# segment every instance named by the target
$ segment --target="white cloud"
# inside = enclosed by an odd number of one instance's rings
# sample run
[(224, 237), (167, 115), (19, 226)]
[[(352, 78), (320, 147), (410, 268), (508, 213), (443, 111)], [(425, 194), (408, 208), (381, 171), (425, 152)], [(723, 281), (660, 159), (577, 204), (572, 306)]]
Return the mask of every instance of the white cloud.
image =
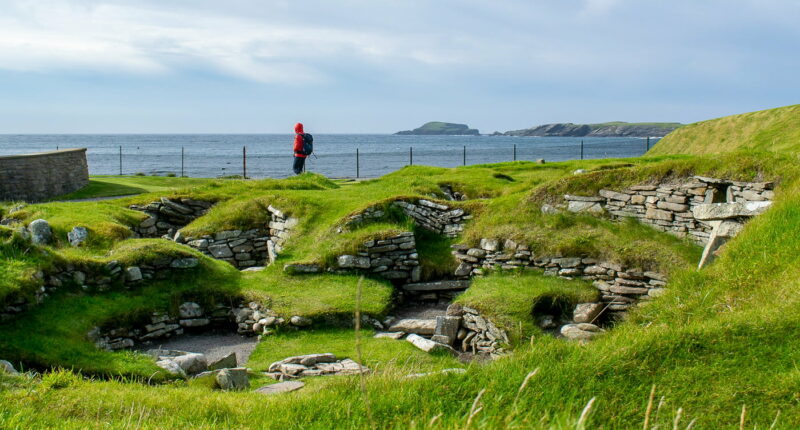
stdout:
[(185, 9), (157, 8), (103, 3), (87, 5), (65, 0), (15, 1), (0, 18), (0, 69), (39, 71), (77, 69), (123, 71), (134, 73), (162, 73), (192, 65), (210, 67), (223, 73), (261, 82), (284, 82), (299, 83), (326, 80), (324, 71), (314, 67), (314, 63), (335, 59), (351, 58), (361, 61), (409, 61), (433, 65), (460, 61), (462, 57), (448, 50), (438, 52), (425, 48), (427, 42), (414, 37), (391, 36), (381, 33), (320, 26), (302, 26), (240, 16), (228, 16)]

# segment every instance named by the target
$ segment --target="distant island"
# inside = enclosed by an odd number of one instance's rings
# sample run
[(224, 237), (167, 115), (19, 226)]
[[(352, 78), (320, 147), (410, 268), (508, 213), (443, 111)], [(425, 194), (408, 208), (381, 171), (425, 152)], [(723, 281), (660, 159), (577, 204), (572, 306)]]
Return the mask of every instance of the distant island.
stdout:
[(630, 123), (619, 121), (594, 124), (581, 124), (565, 123), (547, 124), (525, 129), (508, 131), (504, 133), (497, 133), (493, 135), (518, 136), (557, 136), (580, 137), (662, 137), (683, 125), (679, 123)]
[(396, 132), (395, 135), (480, 135), (479, 130), (470, 128), (467, 126), (469, 125), (434, 121), (435, 122), (429, 122), (416, 129)]

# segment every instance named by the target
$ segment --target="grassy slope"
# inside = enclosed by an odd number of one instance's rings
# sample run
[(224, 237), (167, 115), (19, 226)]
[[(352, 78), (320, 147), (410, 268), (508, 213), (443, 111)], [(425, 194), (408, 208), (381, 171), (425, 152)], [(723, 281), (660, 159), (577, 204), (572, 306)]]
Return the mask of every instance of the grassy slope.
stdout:
[(680, 154), (693, 154), (697, 155), (716, 154), (746, 149), (757, 151), (780, 152), (797, 152), (800, 148), (800, 104), (778, 108), (724, 117), (686, 125), (672, 132), (662, 139), (649, 151), (647, 155)]
[[(368, 378), (366, 396), (359, 391), (357, 377), (314, 382), (301, 393), (266, 399), (253, 394), (214, 393), (200, 387), (173, 386), (149, 387), (117, 381), (97, 382), (69, 379), (58, 385), (19, 381), (0, 389), (0, 427), (61, 426), (79, 428), (105, 422), (121, 428), (130, 423), (147, 428), (165, 427), (320, 428), (369, 426), (370, 420), (381, 427), (423, 427), (433, 418), (435, 428), (463, 427), (476, 394), (485, 389), (472, 425), (491, 428), (572, 427), (588, 399), (596, 397), (589, 424), (613, 428), (640, 427), (652, 383), (666, 402), (651, 422), (670, 427), (678, 407), (683, 407), (684, 424), (695, 417), (699, 428), (718, 428), (738, 423), (742, 403), (747, 405), (747, 424), (766, 428), (780, 410), (779, 428), (791, 428), (800, 421), (797, 402), (800, 380), (796, 369), (800, 340), (796, 333), (798, 300), (797, 288), (800, 233), (794, 227), (800, 220), (800, 190), (780, 158), (764, 163), (766, 174), (756, 164), (734, 169), (743, 179), (783, 171), (784, 179), (776, 207), (749, 224), (741, 236), (729, 244), (719, 261), (701, 273), (685, 268), (695, 251), (658, 234), (640, 231), (644, 244), (652, 243), (651, 261), (671, 267), (673, 274), (669, 295), (640, 309), (629, 321), (586, 347), (541, 336), (519, 347), (515, 355), (484, 366), (473, 365), (465, 376), (451, 375), (411, 380), (404, 378), (405, 371), (392, 365)], [(636, 232), (579, 217), (550, 218), (537, 215), (539, 198), (609, 176), (640, 179), (651, 173), (721, 171), (711, 160), (651, 159), (632, 160), (641, 167), (624, 167), (612, 161), (560, 163), (538, 167), (520, 162), (453, 170), (417, 167), (339, 190), (329, 200), (324, 189), (277, 192), (262, 189), (265, 201), (276, 201), (297, 214), (314, 215), (317, 225), (300, 224), (305, 240), (290, 247), (285, 259), (319, 258), (319, 243), (335, 243), (329, 226), (342, 216), (395, 193), (436, 193), (436, 183), (452, 183), (472, 197), (488, 197), (492, 200), (467, 203), (479, 216), (466, 233), (467, 241), (486, 235), (515, 238), (519, 229), (541, 232), (524, 238), (537, 240), (541, 249), (589, 250), (597, 235), (611, 235), (604, 243), (631, 244)], [(519, 318), (539, 295), (572, 291), (558, 280), (518, 280), (499, 276), (483, 279), (465, 300), (488, 311)], [(257, 350), (255, 362), (261, 366), (285, 352), (308, 351), (310, 345), (353, 354), (346, 341), (352, 332), (342, 331), (316, 338), (317, 332), (273, 339)], [(577, 226), (591, 233), (572, 248), (559, 245), (569, 237), (551, 238), (543, 233)], [(365, 362), (379, 362), (388, 351), (377, 349), (373, 339), (365, 344)], [(588, 182), (582, 175), (554, 184), (548, 182), (569, 175), (577, 167), (599, 170)], [(227, 223), (221, 213), (190, 227), (199, 232)], [(414, 360), (414, 351), (392, 342), (390, 351), (400, 360)], [(277, 274), (267, 271), (262, 280), (243, 278), (243, 285), (268, 283)], [(517, 391), (527, 372), (541, 369), (517, 398)], [(503, 302), (496, 293), (504, 289), (519, 300)], [(199, 191), (225, 198), (222, 186)], [(420, 368), (451, 366), (444, 361), (421, 363)], [(620, 248), (609, 256), (622, 259), (627, 254)], [(52, 335), (54, 345), (61, 335)]]
[(100, 175), (90, 177), (89, 185), (72, 193), (58, 197), (52, 200), (68, 200), (131, 195), (152, 192), (162, 192), (174, 189), (206, 184), (213, 180), (202, 178), (192, 178), (129, 176), (105, 176)]

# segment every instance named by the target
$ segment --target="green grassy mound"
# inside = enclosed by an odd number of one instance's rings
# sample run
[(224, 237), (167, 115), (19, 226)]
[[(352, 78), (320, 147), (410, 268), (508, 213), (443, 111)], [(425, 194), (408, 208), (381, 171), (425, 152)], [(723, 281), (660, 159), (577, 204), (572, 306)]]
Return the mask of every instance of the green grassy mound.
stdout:
[[(281, 181), (212, 181), (196, 187), (141, 195), (117, 201), (31, 205), (18, 212), (25, 223), (42, 216), (50, 220), (59, 239), (52, 247), (28, 247), (4, 228), (0, 273), (9, 275), (0, 288), (19, 288), (33, 271), (55, 259), (84, 265), (116, 259), (132, 263), (164, 253), (190, 251), (163, 240), (128, 240), (127, 229), (142, 217), (126, 205), (154, 201), (163, 194), (219, 202), (208, 214), (186, 227), (188, 235), (263, 225), (270, 204), (301, 221), (277, 263), (260, 273), (240, 273), (221, 262), (203, 258), (199, 270), (132, 291), (91, 292), (63, 291), (15, 320), (0, 324), (0, 358), (27, 363), (44, 372), (41, 376), (0, 377), (0, 428), (81, 428), (101, 426), (127, 428), (641, 428), (647, 416), (651, 426), (684, 428), (694, 419), (694, 428), (738, 427), (744, 405), (746, 427), (768, 428), (779, 413), (776, 428), (793, 428), (800, 424), (800, 393), (798, 317), (800, 266), (800, 186), (793, 158), (738, 153), (719, 157), (662, 156), (623, 160), (589, 160), (541, 165), (519, 162), (449, 169), (413, 166), (375, 180), (345, 185), (312, 174)], [(151, 362), (134, 353), (97, 351), (84, 335), (92, 327), (107, 321), (135, 320), (145, 313), (175, 307), (184, 300), (211, 300), (233, 296), (262, 300), (281, 314), (309, 316), (317, 323), (312, 331), (282, 331), (261, 341), (249, 364), (257, 373), (277, 359), (296, 354), (326, 352), (357, 359), (356, 334), (349, 325), (355, 310), (381, 317), (391, 308), (393, 288), (387, 281), (367, 277), (361, 284), (361, 302), (357, 302), (358, 274), (288, 275), (281, 266), (294, 262), (330, 263), (336, 253), (354, 251), (363, 240), (415, 228), (398, 214), (342, 232), (338, 230), (351, 214), (400, 198), (442, 199), (441, 184), (470, 196), (466, 202), (448, 202), (476, 215), (457, 242), (473, 244), (483, 236), (528, 243), (535, 254), (583, 254), (671, 274), (667, 294), (634, 310), (627, 320), (588, 344), (569, 343), (540, 333), (529, 315), (544, 300), (570, 304), (594, 298), (595, 291), (582, 282), (543, 277), (533, 273), (499, 273), (480, 279), (457, 301), (477, 308), (511, 332), (515, 353), (490, 363), (462, 365), (447, 355), (425, 355), (406, 342), (371, 338), (371, 329), (360, 333), (361, 360), (375, 372), (361, 380), (357, 377), (313, 378), (302, 391), (268, 398), (251, 392), (224, 393), (182, 381), (165, 382)], [(693, 174), (739, 179), (779, 180), (776, 203), (767, 213), (749, 222), (741, 235), (727, 244), (718, 260), (703, 271), (694, 270), (699, 247), (639, 225), (571, 214), (543, 215), (539, 206), (565, 193), (591, 194), (600, 188), (620, 188), (635, 183), (652, 183)], [(450, 241), (418, 231), (422, 266), (431, 279), (451, 272)], [(83, 222), (95, 236), (86, 247), (75, 249), (64, 243), (67, 230)], [(408, 378), (409, 373), (434, 371), (465, 366), (467, 373)], [(651, 414), (646, 412), (652, 385), (656, 386)], [(254, 373), (254, 386), (273, 383)], [(572, 175), (580, 167), (589, 173)]]
[(725, 153), (743, 150), (766, 152), (794, 153), (800, 150), (800, 104), (783, 107), (729, 116), (686, 125), (672, 132), (659, 141), (646, 155), (682, 154), (703, 155)]

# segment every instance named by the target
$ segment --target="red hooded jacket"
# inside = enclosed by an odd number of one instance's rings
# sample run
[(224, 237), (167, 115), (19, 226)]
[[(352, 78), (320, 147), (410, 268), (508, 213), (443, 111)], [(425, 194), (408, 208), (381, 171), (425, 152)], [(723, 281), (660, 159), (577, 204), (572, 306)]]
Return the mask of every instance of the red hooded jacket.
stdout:
[(303, 135), (304, 131), (302, 123), (297, 123), (294, 128), (296, 134), (293, 149), (295, 157), (307, 158), (307, 155), (302, 154), (303, 148), (303, 141), (304, 143)]

